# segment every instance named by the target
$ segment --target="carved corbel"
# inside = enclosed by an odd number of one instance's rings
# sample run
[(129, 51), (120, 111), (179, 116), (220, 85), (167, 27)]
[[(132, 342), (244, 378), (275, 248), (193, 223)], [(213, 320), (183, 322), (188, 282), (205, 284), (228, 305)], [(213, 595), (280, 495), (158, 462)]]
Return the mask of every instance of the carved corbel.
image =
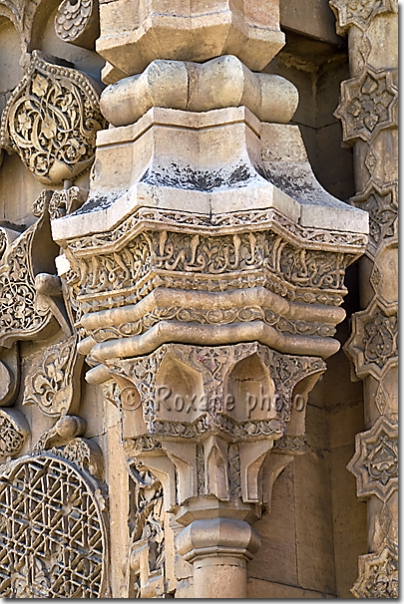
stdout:
[(77, 0), (75, 3), (70, 0), (63, 0), (58, 9), (55, 18), (55, 30), (56, 34), (62, 41), (94, 51), (95, 42), (99, 35), (99, 18), (98, 13), (99, 11), (98, 0)]

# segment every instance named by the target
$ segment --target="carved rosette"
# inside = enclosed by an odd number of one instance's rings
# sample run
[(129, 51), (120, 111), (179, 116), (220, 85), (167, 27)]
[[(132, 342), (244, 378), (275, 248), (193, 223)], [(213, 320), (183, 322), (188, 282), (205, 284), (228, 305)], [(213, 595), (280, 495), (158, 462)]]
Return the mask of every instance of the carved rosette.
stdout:
[(56, 59), (48, 57), (39, 51), (33, 51), (32, 58), (20, 83), (14, 90), (2, 114), (0, 130), (0, 146), (11, 153), (16, 152), (27, 167), (42, 183), (56, 185), (66, 180), (73, 180), (90, 167), (94, 159), (95, 140), (97, 131), (106, 127), (106, 122), (99, 111), (99, 94), (95, 83), (90, 78), (75, 70), (57, 63)]
[(358, 140), (362, 140), (366, 142), (372, 141), (381, 130), (388, 128), (397, 127), (398, 93), (396, 80), (397, 76), (397, 70), (375, 70), (368, 65), (358, 76), (341, 84), (341, 98), (340, 103), (334, 115), (341, 120), (343, 129), (343, 138), (345, 142), (352, 144)]
[(106, 533), (102, 511), (104, 504), (98, 484), (87, 472), (80, 470), (68, 461), (47, 453), (35, 456), (23, 457), (3, 467), (0, 476), (0, 536), (2, 547), (0, 554), (0, 595), (5, 598), (99, 598), (105, 595), (107, 551)]
[(398, 545), (388, 537), (382, 544), (377, 552), (359, 557), (359, 578), (351, 590), (354, 596), (358, 598), (379, 598), (383, 599), (398, 598)]
[(359, 498), (365, 499), (373, 495), (377, 496), (383, 502), (387, 501), (393, 492), (398, 489), (398, 424), (392, 424), (386, 417), (380, 417), (370, 430), (356, 435), (356, 449), (355, 454), (347, 467), (357, 479), (357, 494)]

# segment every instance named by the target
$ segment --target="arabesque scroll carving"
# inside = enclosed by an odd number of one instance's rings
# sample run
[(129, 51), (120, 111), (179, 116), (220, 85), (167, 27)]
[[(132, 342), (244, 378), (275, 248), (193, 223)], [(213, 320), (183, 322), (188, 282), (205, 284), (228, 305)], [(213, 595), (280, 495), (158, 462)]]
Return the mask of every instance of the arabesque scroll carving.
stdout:
[(30, 171), (44, 184), (59, 184), (66, 180), (71, 181), (91, 166), (94, 158), (95, 139), (97, 131), (107, 126), (99, 110), (97, 85), (89, 77), (67, 66), (62, 62), (47, 56), (38, 51), (33, 51), (31, 60), (22, 80), (13, 92), (2, 114), (0, 129), (0, 146), (11, 153), (16, 152)]

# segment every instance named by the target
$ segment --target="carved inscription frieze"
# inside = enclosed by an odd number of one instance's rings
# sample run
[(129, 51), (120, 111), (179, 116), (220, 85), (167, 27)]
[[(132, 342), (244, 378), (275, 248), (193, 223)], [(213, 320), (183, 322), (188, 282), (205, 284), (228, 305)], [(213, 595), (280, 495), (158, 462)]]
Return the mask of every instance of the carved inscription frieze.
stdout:
[(356, 435), (356, 451), (354, 456), (347, 466), (357, 479), (357, 493), (359, 498), (368, 498), (373, 494), (383, 501), (387, 501), (391, 495), (398, 487), (398, 426), (392, 424), (386, 417), (380, 417), (370, 430)]
[(13, 92), (2, 114), (0, 130), (0, 146), (11, 153), (16, 152), (29, 170), (44, 184), (59, 184), (66, 180), (73, 180), (90, 167), (94, 159), (96, 133), (107, 125), (100, 112), (98, 102), (98, 92), (93, 82), (85, 75), (69, 67), (51, 62), (51, 58), (38, 51), (33, 51), (32, 58), (20, 83)]
[(5, 598), (102, 598), (105, 594), (107, 552), (105, 527), (101, 508), (102, 498), (93, 479), (87, 474), (80, 471), (67, 461), (48, 454), (24, 457), (2, 468), (0, 479), (0, 538), (2, 545), (0, 552), (0, 595)]
[(397, 105), (398, 93), (396, 80), (397, 74), (394, 70), (375, 70), (368, 65), (358, 76), (341, 84), (341, 101), (334, 115), (342, 121), (344, 142), (353, 143), (360, 139), (364, 141), (372, 141), (381, 129), (397, 126)]

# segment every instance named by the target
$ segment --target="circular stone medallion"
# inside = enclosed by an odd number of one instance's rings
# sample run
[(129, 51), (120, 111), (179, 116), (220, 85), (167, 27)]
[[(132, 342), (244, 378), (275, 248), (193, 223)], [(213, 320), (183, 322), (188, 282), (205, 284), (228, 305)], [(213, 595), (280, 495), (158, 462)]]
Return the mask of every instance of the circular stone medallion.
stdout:
[(0, 470), (0, 598), (102, 598), (105, 590), (106, 533), (100, 505), (95, 494), (97, 485), (90, 475), (84, 473), (67, 461), (49, 454), (43, 454), (36, 456), (24, 457)]

